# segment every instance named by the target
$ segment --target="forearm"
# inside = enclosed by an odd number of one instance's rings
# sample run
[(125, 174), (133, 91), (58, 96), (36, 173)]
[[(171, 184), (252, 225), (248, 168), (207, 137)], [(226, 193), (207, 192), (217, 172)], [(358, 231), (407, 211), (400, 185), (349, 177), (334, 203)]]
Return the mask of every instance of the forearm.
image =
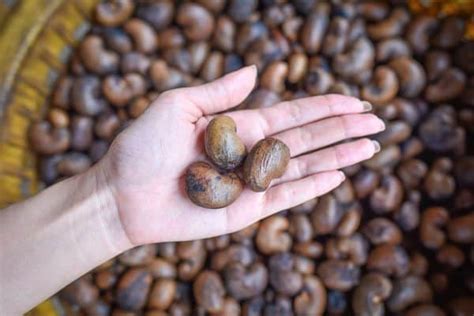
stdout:
[(0, 211), (0, 315), (14, 315), (23, 313), (50, 296), (75, 279), (107, 260), (131, 247), (122, 229), (113, 199), (99, 173), (97, 168), (59, 183), (30, 199)]

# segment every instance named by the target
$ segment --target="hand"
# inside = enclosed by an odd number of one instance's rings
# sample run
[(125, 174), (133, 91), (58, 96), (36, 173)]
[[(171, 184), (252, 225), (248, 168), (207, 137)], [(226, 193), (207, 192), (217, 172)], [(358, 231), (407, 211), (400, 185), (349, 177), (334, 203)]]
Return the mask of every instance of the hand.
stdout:
[(265, 109), (245, 110), (227, 113), (236, 121), (238, 134), (249, 149), (259, 140), (268, 136), (277, 137), (289, 146), (292, 158), (283, 177), (274, 181), (266, 192), (256, 193), (246, 188), (238, 199), (226, 208), (216, 210), (206, 209), (196, 206), (187, 198), (184, 188), (184, 175), (187, 168), (192, 162), (206, 159), (204, 152), (203, 137), (206, 126), (215, 114), (229, 109), (241, 103), (253, 89), (256, 79), (256, 69), (251, 65), (217, 80), (201, 86), (177, 89), (166, 92), (156, 99), (143, 115), (117, 137), (107, 154), (98, 166), (106, 181), (114, 200), (124, 231), (133, 245), (157, 242), (199, 239), (236, 231), (274, 213), (294, 206), (334, 189), (345, 179), (339, 169), (372, 157), (379, 148), (377, 144), (366, 138), (329, 147), (328, 146), (347, 139), (377, 133), (384, 129), (384, 123), (372, 114), (358, 114), (370, 110), (370, 105), (352, 97), (333, 95), (313, 97), (284, 102)]

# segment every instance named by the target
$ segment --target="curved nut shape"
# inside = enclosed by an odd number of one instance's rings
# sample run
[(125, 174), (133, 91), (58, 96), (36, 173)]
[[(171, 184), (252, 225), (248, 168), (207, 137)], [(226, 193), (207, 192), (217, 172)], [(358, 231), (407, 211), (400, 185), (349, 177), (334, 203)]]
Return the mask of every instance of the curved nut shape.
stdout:
[(230, 116), (220, 115), (211, 120), (206, 129), (205, 136), (205, 149), (208, 156), (214, 164), (223, 169), (229, 170), (237, 168), (243, 161), (246, 155), (246, 149), (244, 144), (237, 134), (236, 124)]
[(186, 185), (186, 192), (191, 201), (197, 205), (202, 207), (214, 209), (226, 207), (235, 201), (240, 195), (243, 189), (243, 183), (235, 173), (222, 174), (206, 162), (198, 162), (191, 164), (186, 173), (185, 179)]
[(244, 179), (253, 191), (258, 192), (265, 191), (268, 187), (273, 179), (281, 177), (286, 170), (291, 156), (289, 149), (284, 143), (279, 140), (272, 138), (265, 138), (257, 143), (250, 152), (244, 164)]

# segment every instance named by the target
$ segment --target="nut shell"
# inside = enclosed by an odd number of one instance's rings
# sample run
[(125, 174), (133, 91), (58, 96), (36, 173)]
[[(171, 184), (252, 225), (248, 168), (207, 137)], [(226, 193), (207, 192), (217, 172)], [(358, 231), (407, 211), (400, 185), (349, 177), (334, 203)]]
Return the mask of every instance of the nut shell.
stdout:
[(282, 142), (273, 138), (265, 138), (257, 143), (252, 149), (247, 158), (244, 164), (244, 180), (250, 187), (254, 191), (258, 192), (265, 191), (268, 187), (273, 179), (281, 177), (285, 172), (290, 159), (290, 149)]
[(244, 144), (236, 133), (236, 125), (232, 118), (224, 115), (220, 115), (213, 119), (207, 126), (205, 134), (205, 149), (208, 156), (214, 164), (223, 169), (229, 170), (237, 168), (243, 161), (247, 152)]
[(243, 182), (236, 174), (232, 172), (225, 174), (221, 173), (206, 162), (197, 162), (192, 164), (191, 164), (186, 173), (185, 179), (186, 183), (186, 192), (191, 201), (197, 205), (203, 207), (213, 209), (226, 207), (235, 201), (243, 190)]

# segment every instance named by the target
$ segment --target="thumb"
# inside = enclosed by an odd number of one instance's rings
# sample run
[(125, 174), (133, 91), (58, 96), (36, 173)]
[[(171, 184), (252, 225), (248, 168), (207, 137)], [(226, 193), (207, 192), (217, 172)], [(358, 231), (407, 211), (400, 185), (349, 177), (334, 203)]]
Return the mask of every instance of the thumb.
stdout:
[(190, 102), (193, 105), (201, 111), (201, 115), (208, 115), (224, 111), (241, 103), (250, 93), (254, 87), (256, 82), (257, 69), (255, 65), (251, 65), (237, 70), (209, 83), (198, 86), (181, 89), (183, 94)]

